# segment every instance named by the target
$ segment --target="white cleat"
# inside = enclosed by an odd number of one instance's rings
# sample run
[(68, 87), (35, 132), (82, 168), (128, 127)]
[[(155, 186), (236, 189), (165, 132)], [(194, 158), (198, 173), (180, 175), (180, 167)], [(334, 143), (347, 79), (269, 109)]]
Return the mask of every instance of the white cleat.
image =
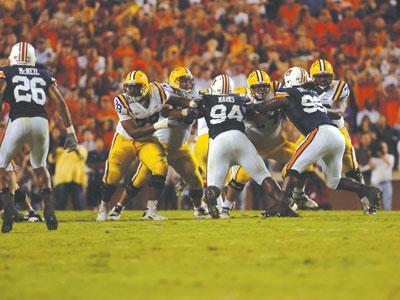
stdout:
[[(314, 209), (318, 208), (318, 204), (304, 193), (305, 192), (303, 192), (299, 194), (293, 193), (292, 200), (297, 204), (297, 208), (300, 209)], [(292, 210), (295, 210), (292, 208), (291, 206)]]
[(124, 208), (124, 206), (116, 204), (118, 205), (114, 206), (108, 215), (108, 220), (119, 221), (122, 215)]
[(147, 208), (144, 212), (141, 218), (143, 220), (152, 220), (157, 221), (168, 220), (168, 218), (161, 215), (157, 210), (158, 209), (151, 209)]
[(294, 198), (290, 198), (289, 201), (290, 201), (289, 206), (293, 211), (297, 211), (298, 207), (298, 206), (294, 200), (292, 199)]
[(207, 205), (204, 203), (198, 208), (195, 207), (194, 210), (194, 214), (195, 218), (200, 219), (207, 219), (211, 218), (211, 216), (208, 209)]
[(102, 221), (106, 221), (107, 219), (107, 204), (105, 202), (101, 201), (101, 202), (98, 209), (98, 215), (96, 219), (96, 221), (100, 222)]
[(230, 217), (230, 215), (231, 209), (227, 207), (222, 207), (221, 212), (220, 210), (219, 218), (224, 219), (229, 219)]

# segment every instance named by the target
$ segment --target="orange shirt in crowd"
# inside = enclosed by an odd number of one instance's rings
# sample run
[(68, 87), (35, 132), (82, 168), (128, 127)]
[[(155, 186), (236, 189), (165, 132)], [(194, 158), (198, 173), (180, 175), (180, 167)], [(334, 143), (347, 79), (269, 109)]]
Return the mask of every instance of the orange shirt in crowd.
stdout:
[(394, 124), (400, 123), (400, 99), (389, 99), (384, 105), (383, 113), (386, 116), (387, 122), (392, 128), (396, 125)]
[(377, 101), (377, 88), (376, 84), (370, 83), (372, 84), (360, 84), (357, 91), (356, 98), (356, 102), (359, 109), (362, 110), (365, 108), (365, 103), (367, 99), (370, 103), (373, 103)]
[(124, 57), (130, 57), (133, 59), (137, 58), (136, 57), (136, 53), (134, 49), (131, 47), (127, 46), (125, 47), (118, 47), (114, 50), (113, 55), (114, 62), (115, 61), (122, 62)]
[(290, 28), (293, 25), (297, 18), (301, 9), (301, 5), (296, 3), (295, 4), (289, 5), (285, 4), (281, 6), (278, 12), (278, 15), (285, 20), (286, 20)]

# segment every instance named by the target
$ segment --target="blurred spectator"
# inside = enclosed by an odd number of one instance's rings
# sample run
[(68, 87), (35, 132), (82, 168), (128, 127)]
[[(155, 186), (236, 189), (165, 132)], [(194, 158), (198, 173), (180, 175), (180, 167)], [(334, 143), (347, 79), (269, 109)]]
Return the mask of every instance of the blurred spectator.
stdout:
[(388, 145), (384, 142), (380, 142), (377, 151), (373, 155), (369, 163), (369, 166), (371, 170), (371, 184), (382, 189), (383, 193), (383, 208), (386, 210), (391, 210), (392, 208), (393, 189), (392, 186), (392, 170), (394, 166), (394, 156), (388, 153)]
[(361, 127), (362, 122), (366, 116), (368, 119), (371, 123), (376, 124), (378, 123), (380, 117), (380, 113), (374, 108), (368, 100), (365, 103), (365, 108), (357, 113), (357, 126)]
[(56, 55), (52, 49), (52, 48), (47, 45), (46, 40), (43, 39), (39, 39), (36, 46), (36, 65), (41, 68), (47, 68), (51, 67), (51, 65), (56, 57)]
[(87, 186), (87, 181), (84, 168), (88, 152), (86, 148), (80, 145), (75, 150), (68, 154), (67, 151), (60, 147), (56, 149), (55, 153), (49, 156), (49, 160), (55, 162), (54, 188), (55, 192), (56, 206), (56, 210), (65, 210), (67, 205), (68, 198), (70, 195), (74, 210), (79, 210), (83, 209), (83, 188)]
[(361, 134), (360, 141), (358, 148), (356, 150), (356, 155), (357, 161), (363, 174), (366, 183), (370, 183), (370, 173), (368, 164), (369, 164), (370, 159), (371, 155), (370, 151), (371, 139), (371, 134), (368, 132), (366, 132)]

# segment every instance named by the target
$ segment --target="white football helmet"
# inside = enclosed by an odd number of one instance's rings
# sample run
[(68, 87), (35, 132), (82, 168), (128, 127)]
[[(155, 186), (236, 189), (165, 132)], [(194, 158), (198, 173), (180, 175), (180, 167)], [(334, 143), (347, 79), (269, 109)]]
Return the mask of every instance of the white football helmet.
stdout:
[(211, 94), (215, 95), (228, 94), (234, 93), (235, 87), (233, 81), (229, 76), (225, 74), (222, 74), (215, 77), (211, 85)]
[(30, 44), (26, 42), (19, 42), (12, 47), (11, 52), (9, 58), (10, 64), (11, 66), (16, 65), (22, 65), (35, 66), (36, 60), (35, 50), (33, 46)]
[(299, 67), (293, 67), (289, 69), (288, 69), (284, 76), (284, 83), (285, 87), (301, 86), (311, 80), (310, 79), (308, 72), (303, 68)]

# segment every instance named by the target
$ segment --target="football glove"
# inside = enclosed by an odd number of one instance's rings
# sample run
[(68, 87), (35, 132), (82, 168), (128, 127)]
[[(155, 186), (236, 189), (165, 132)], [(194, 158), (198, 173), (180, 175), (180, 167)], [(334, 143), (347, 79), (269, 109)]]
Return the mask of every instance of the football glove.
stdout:
[(75, 133), (67, 133), (64, 145), (64, 149), (66, 149), (68, 153), (69, 153), (75, 150), (77, 147), (78, 142)]

